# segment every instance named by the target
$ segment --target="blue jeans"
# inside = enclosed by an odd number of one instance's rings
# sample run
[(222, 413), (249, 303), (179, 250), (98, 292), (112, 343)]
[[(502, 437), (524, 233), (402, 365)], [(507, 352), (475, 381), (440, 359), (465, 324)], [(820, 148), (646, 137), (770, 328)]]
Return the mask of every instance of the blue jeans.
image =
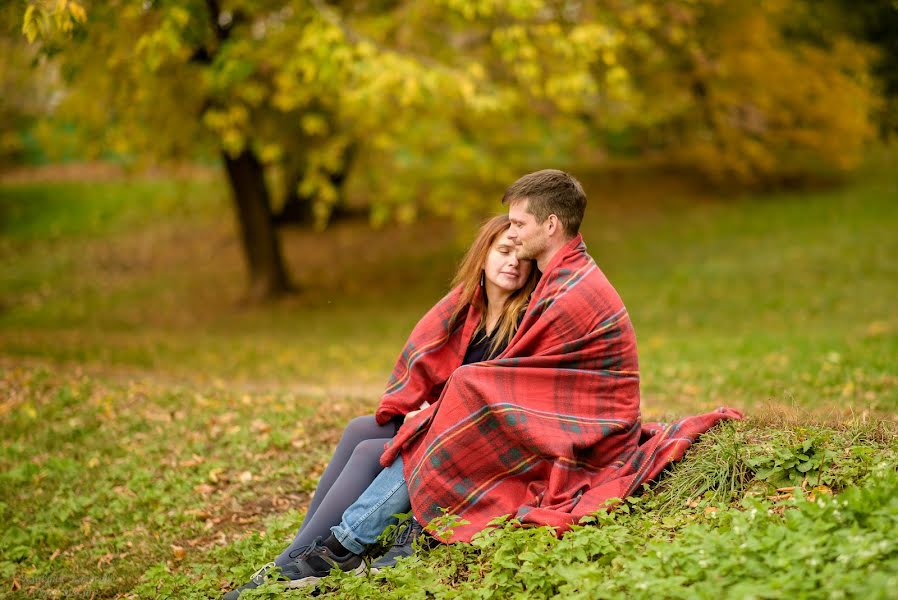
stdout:
[(374, 543), (388, 525), (394, 524), (398, 521), (393, 515), (407, 512), (411, 509), (407, 485), (404, 477), (403, 462), (401, 456), (381, 472), (355, 502), (344, 511), (340, 524), (331, 528), (331, 531), (342, 545), (355, 554), (363, 554), (368, 546)]

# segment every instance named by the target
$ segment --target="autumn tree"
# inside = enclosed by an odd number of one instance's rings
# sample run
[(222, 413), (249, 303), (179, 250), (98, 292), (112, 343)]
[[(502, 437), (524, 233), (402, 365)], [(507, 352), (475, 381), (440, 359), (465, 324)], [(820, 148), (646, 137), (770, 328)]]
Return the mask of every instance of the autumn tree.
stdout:
[(707, 0), (639, 6), (619, 13), (620, 18), (634, 25), (639, 34), (629, 36), (620, 56), (634, 92), (629, 99), (636, 116), (626, 124), (641, 152), (664, 155), (666, 159), (695, 168), (725, 186), (781, 184), (810, 177), (848, 172), (862, 160), (867, 143), (873, 138), (875, 126), (871, 118), (879, 100), (870, 72), (871, 50), (839, 28), (829, 28), (825, 41), (801, 34), (813, 4), (802, 1)]
[(76, 124), (88, 148), (173, 160), (219, 155), (230, 184), (250, 277), (250, 298), (262, 299), (283, 292), (289, 285), (272, 214), (272, 189), (323, 226), (351, 180), (367, 193), (372, 221), (411, 220), (421, 208), (461, 217), (485, 203), (482, 193), (514, 179), (524, 170), (551, 165), (599, 163), (608, 132), (624, 132), (638, 153), (654, 152), (690, 164), (724, 181), (763, 182), (815, 168), (850, 168), (870, 134), (869, 109), (875, 99), (867, 78), (868, 58), (862, 46), (840, 36), (826, 47), (788, 39), (789, 25), (801, 17), (786, 0), (702, 0), (565, 2), (558, 0), (459, 0), (378, 2), (305, 0), (123, 0), (104, 2), (29, 0), (21, 17), (22, 31), (58, 65), (68, 92), (57, 109), (59, 116)]
[[(508, 181), (539, 144), (571, 136), (571, 127), (554, 127), (555, 117), (573, 115), (576, 108), (597, 98), (600, 87), (616, 88), (620, 72), (597, 80), (589, 67), (600, 55), (611, 56), (621, 36), (590, 20), (562, 19), (561, 8), (539, 2), (425, 3), (221, 2), (210, 0), (188, 2), (30, 3), (23, 17), (23, 33), (55, 54), (70, 87), (58, 113), (76, 122), (90, 147), (176, 160), (219, 152), (232, 190), (251, 279), (250, 297), (264, 298), (287, 289), (287, 277), (271, 215), (270, 172), (297, 195), (311, 200), (317, 221), (323, 222), (340, 196), (346, 173), (356, 162), (363, 181), (372, 190), (372, 219), (414, 218), (423, 187), (431, 204), (448, 213), (463, 213), (480, 199), (459, 193), (460, 179), (469, 176)], [(531, 39), (546, 46), (538, 55)], [(550, 143), (556, 157), (564, 148)]]
[(809, 10), (811, 19), (807, 19), (811, 26), (816, 27), (816, 38), (825, 44), (830, 32), (834, 29), (849, 33), (858, 39), (866, 42), (876, 49), (876, 57), (873, 64), (873, 74), (877, 78), (883, 101), (878, 107), (877, 118), (882, 136), (886, 138), (898, 134), (898, 3), (893, 0), (866, 0), (862, 2), (854, 2), (850, 0), (829, 0), (828, 2), (814, 3)]

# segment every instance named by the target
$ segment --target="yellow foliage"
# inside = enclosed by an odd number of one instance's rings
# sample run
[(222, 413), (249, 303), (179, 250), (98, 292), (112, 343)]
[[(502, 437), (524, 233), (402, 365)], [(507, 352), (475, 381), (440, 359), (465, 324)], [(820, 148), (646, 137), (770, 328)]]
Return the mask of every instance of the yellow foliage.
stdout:
[(327, 133), (328, 129), (327, 121), (320, 114), (308, 113), (302, 116), (301, 121), (301, 125), (304, 132), (310, 136), (323, 135)]
[(70, 0), (67, 5), (69, 13), (74, 20), (79, 23), (83, 23), (87, 21), (87, 16), (86, 12), (82, 6), (76, 2)]
[(277, 144), (265, 144), (260, 148), (259, 153), (260, 160), (264, 163), (269, 164), (274, 163), (281, 159), (283, 152), (282, 148)]
[[(55, 42), (54, 31), (66, 34), (57, 59), (72, 74), (58, 114), (83, 128), (90, 145), (178, 158), (252, 149), (266, 166), (287, 173), (284, 189), (300, 181), (304, 195), (316, 196), (316, 213), (322, 221), (339, 195), (329, 176), (351, 166), (359, 190), (378, 190), (373, 220), (412, 217), (423, 203), (457, 202), (452, 211), (465, 215), (484, 200), (458, 193), (458, 180), (470, 179), (481, 187), (506, 182), (536, 163), (602, 159), (601, 140), (620, 134), (696, 167), (725, 182), (758, 183), (809, 172), (852, 168), (873, 132), (869, 115), (877, 100), (867, 73), (870, 59), (866, 49), (846, 38), (833, 37), (825, 47), (785, 37), (791, 3), (783, 0), (633, 0), (572, 3), (535, 0), (455, 0), (320, 4), (288, 0), (275, 12), (260, 4), (239, 2), (246, 17), (220, 41), (207, 12), (212, 2), (143, 3), (139, 0), (88, 4), (89, 16), (80, 2), (48, 0), (29, 3), (22, 19), (22, 32), (29, 40)], [(84, 37), (66, 35), (90, 16)]]
[(26, 37), (30, 44), (34, 42), (39, 32), (36, 17), (36, 6), (32, 4), (27, 7), (27, 8), (23, 18), (22, 32)]
[(701, 86), (703, 93), (694, 97), (696, 119), (679, 152), (682, 157), (721, 182), (752, 184), (844, 171), (857, 165), (862, 158), (865, 145), (876, 134), (870, 119), (877, 100), (867, 75), (871, 56), (866, 48), (844, 37), (835, 37), (828, 48), (785, 37), (782, 32), (788, 15), (779, 3), (734, 2), (723, 3), (712, 16), (716, 26), (704, 40), (704, 48), (694, 63), (695, 86)]

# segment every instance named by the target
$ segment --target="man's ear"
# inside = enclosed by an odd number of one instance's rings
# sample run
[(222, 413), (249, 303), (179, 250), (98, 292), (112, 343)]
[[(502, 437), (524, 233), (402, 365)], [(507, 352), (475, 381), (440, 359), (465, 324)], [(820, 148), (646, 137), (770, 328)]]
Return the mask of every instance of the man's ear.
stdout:
[(558, 217), (554, 214), (550, 214), (547, 218), (547, 232), (549, 236), (554, 236), (555, 232), (559, 230), (560, 224)]

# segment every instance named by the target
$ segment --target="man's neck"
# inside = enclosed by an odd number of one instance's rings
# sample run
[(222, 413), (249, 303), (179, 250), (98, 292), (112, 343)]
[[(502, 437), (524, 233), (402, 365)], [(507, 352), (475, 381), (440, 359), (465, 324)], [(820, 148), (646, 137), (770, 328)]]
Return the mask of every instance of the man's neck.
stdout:
[(546, 268), (550, 263), (560, 249), (564, 247), (572, 238), (566, 238), (568, 239), (563, 239), (551, 245), (545, 250), (543, 254), (536, 259), (538, 268), (541, 273), (545, 273)]

